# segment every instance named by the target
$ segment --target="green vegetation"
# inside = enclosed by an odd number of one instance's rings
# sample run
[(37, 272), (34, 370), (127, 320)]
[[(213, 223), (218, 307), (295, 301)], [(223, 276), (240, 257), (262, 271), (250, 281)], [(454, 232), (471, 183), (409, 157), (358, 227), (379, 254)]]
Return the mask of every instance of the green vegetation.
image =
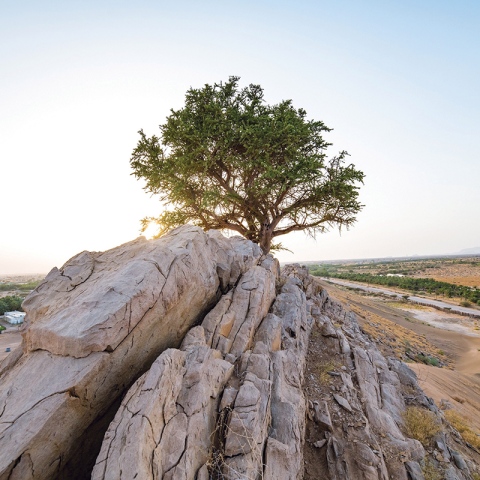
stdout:
[[(421, 276), (422, 273), (432, 273), (432, 270), (439, 270), (452, 267), (467, 266), (473, 274), (480, 274), (480, 256), (470, 258), (442, 257), (427, 259), (377, 260), (366, 260), (358, 261), (338, 262), (316, 265), (315, 268), (354, 273), (370, 273), (376, 275), (394, 275)], [(474, 267), (473, 271), (471, 267)]]
[(6, 312), (15, 310), (22, 311), (21, 306), (21, 305), (23, 301), (25, 299), (19, 296), (6, 296), (1, 298), (0, 299), (0, 315), (2, 315)]
[(0, 283), (0, 291), (13, 291), (28, 292), (35, 289), (39, 284), (42, 281), (38, 280), (40, 281), (33, 281), (26, 283), (16, 283), (10, 282), (4, 283)]
[(480, 289), (475, 287), (471, 287), (442, 282), (429, 278), (417, 278), (402, 276), (397, 276), (375, 275), (371, 273), (362, 273), (350, 271), (346, 271), (345, 267), (334, 265), (315, 265), (310, 268), (310, 273), (316, 276), (329, 277), (364, 283), (384, 286), (389, 287), (396, 287), (416, 293), (424, 292), (446, 297), (453, 297), (464, 298), (468, 302), (474, 303), (480, 306)]
[(427, 365), (435, 366), (438, 367), (440, 363), (438, 359), (434, 357), (426, 355), (421, 354), (417, 354), (415, 357), (416, 360)]
[(238, 85), (239, 77), (230, 77), (228, 82), (205, 86), (199, 89), (190, 88), (186, 94), (184, 108), (172, 111), (160, 129), (160, 136), (148, 137), (140, 130), (140, 139), (130, 158), (134, 176), (145, 180), (145, 191), (159, 196), (164, 212), (157, 218), (146, 218), (141, 221), (145, 229), (152, 221), (158, 225), (160, 234), (185, 223), (192, 223), (206, 229), (225, 229), (232, 230), (259, 244), (265, 252), (280, 245), (271, 244), (274, 238), (295, 231), (305, 231), (313, 236), (335, 226), (347, 228), (356, 221), (356, 215), (363, 207), (358, 200), (358, 183), (363, 183), (364, 174), (352, 164), (346, 165), (347, 152), (343, 151), (328, 160), (325, 151), (329, 144), (322, 135), (331, 130), (321, 121), (307, 120), (306, 110), (294, 108), (290, 99), (271, 106), (265, 103), (263, 89), (257, 84), (241, 89)]
[(338, 266), (334, 265), (326, 264), (321, 264), (319, 265), (315, 265), (309, 266), (309, 271), (311, 275), (323, 277), (335, 277), (338, 273)]

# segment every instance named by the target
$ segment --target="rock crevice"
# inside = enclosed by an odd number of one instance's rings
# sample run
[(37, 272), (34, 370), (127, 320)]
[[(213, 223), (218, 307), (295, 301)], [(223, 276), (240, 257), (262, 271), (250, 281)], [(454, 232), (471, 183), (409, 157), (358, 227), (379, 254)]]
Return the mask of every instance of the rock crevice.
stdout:
[[(406, 480), (420, 478), (429, 452), (417, 441), (404, 435), (403, 414), (410, 399), (434, 411), (435, 407), (419, 388), (413, 373), (400, 361), (384, 358), (374, 344), (360, 331), (354, 314), (330, 298), (325, 289), (298, 264), (281, 268), (272, 256), (262, 256), (258, 246), (240, 237), (224, 238), (220, 233), (184, 226), (155, 241), (137, 240), (103, 253), (82, 252), (60, 269), (54, 269), (24, 303), (27, 317), (23, 346), (0, 366), (0, 479), (197, 479), (325, 479)], [(476, 467), (450, 446), (446, 435), (436, 440), (449, 464), (444, 469), (450, 479), (467, 480)]]

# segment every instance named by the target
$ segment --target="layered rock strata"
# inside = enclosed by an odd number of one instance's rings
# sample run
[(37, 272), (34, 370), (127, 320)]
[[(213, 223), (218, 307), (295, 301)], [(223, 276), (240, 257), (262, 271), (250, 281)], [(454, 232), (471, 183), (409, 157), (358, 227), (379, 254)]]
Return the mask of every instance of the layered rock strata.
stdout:
[[(278, 263), (271, 257), (266, 257), (259, 265), (253, 266), (241, 276), (235, 289), (225, 294), (205, 318), (202, 324), (189, 332), (180, 350), (168, 350), (162, 354), (148, 373), (141, 377), (128, 393), (108, 430), (92, 476), (95, 480), (123, 478), (174, 478), (178, 479), (215, 478), (243, 479), (252, 478), (278, 479), (301, 478), (303, 470), (302, 449), (305, 426), (305, 399), (302, 391), (303, 375), (309, 334), (313, 320), (307, 312), (307, 301), (302, 282), (294, 273), (281, 279), (280, 295), (276, 296), (276, 287), (280, 281)], [(212, 363), (199, 376), (198, 353), (215, 359), (219, 374), (206, 374), (217, 370)], [(192, 415), (199, 415), (205, 422), (192, 422)], [(196, 408), (185, 409), (188, 400), (195, 403)], [(168, 457), (171, 450), (176, 452), (176, 458)], [(171, 358), (182, 359), (175, 364)], [(165, 447), (173, 442), (175, 448)], [(176, 432), (172, 441), (172, 430)]]
[[(305, 480), (324, 478), (335, 480), (351, 479), (366, 480), (425, 480), (424, 472), (430, 469), (428, 474), (451, 480), (471, 479), (478, 468), (472, 461), (455, 463), (452, 451), (456, 441), (451, 434), (452, 430), (432, 400), (425, 396), (419, 386), (414, 372), (404, 363), (394, 358), (386, 359), (380, 352), (374, 342), (365, 336), (359, 327), (355, 314), (327, 296), (319, 309), (312, 309), (315, 325), (310, 341), (308, 373), (305, 388), (309, 404), (306, 440), (304, 451), (306, 457)], [(441, 429), (426, 448), (417, 440), (408, 437), (405, 433), (405, 412), (408, 406), (418, 406), (432, 413)], [(439, 443), (447, 453), (442, 456), (436, 447)], [(320, 306), (314, 297), (315, 306)]]
[[(22, 305), (27, 313), (22, 352), (15, 352), (0, 380), (0, 479), (49, 479), (63, 476), (73, 478), (79, 474), (77, 469), (67, 474), (65, 469), (74, 453), (85, 437), (90, 444), (89, 427), (105, 414), (111, 405), (139, 375), (146, 371), (165, 348), (179, 346), (187, 332), (218, 299), (219, 295), (233, 286), (241, 274), (255, 264), (260, 256), (259, 246), (238, 237), (228, 240), (215, 231), (206, 233), (195, 227), (182, 227), (155, 241), (137, 240), (103, 253), (84, 252), (74, 257), (59, 270), (55, 268)], [(88, 464), (88, 459), (84, 458), (82, 464)]]
[(23, 345), (0, 366), (0, 479), (192, 479), (279, 479), (422, 480), (427, 458), (441, 458), (441, 469), (449, 480), (471, 479), (476, 466), (452, 447), (451, 433), (440, 433), (432, 451), (405, 435), (403, 414), (408, 404), (420, 405), (434, 412), (441, 422), (441, 414), (419, 388), (413, 373), (402, 361), (384, 358), (374, 344), (361, 332), (354, 314), (330, 298), (325, 289), (300, 266), (286, 266), (280, 274), (279, 263), (270, 256), (262, 256), (258, 246), (238, 237), (226, 239), (217, 232), (205, 233), (195, 227), (183, 227), (156, 241), (138, 240), (104, 253), (80, 253), (59, 270), (54, 269), (25, 303), (27, 321)]

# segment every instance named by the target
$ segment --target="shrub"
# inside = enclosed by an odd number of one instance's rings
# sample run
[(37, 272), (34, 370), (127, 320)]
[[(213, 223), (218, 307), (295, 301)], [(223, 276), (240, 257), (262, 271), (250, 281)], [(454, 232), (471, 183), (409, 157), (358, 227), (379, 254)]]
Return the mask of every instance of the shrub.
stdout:
[(405, 427), (405, 431), (408, 436), (421, 442), (425, 447), (429, 446), (434, 436), (441, 431), (442, 428), (435, 415), (428, 410), (417, 407), (408, 407), (404, 413), (403, 416)]
[(317, 375), (318, 379), (321, 384), (325, 384), (329, 381), (330, 377), (328, 373), (330, 371), (334, 371), (337, 367), (338, 369), (338, 364), (331, 360), (326, 362), (315, 365), (315, 371)]
[(480, 449), (480, 437), (467, 425), (467, 421), (459, 414), (453, 410), (449, 410), (445, 412), (445, 416), (448, 421), (460, 434), (464, 440), (473, 446), (477, 449)]
[(442, 480), (445, 478), (443, 474), (440, 470), (441, 469), (437, 468), (431, 460), (427, 458), (423, 467), (422, 470), (425, 480)]
[(416, 358), (416, 360), (422, 363), (433, 366), (438, 366), (439, 364), (439, 360), (434, 357), (428, 356), (421, 354), (417, 354), (415, 358)]

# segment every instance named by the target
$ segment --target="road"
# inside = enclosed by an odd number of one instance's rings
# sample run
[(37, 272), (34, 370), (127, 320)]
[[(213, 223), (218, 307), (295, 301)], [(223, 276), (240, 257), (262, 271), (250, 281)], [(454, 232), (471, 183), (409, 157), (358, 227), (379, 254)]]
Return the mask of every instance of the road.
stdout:
[(405, 299), (412, 302), (428, 306), (431, 306), (443, 310), (448, 310), (454, 313), (458, 313), (476, 318), (480, 318), (480, 311), (475, 309), (460, 306), (437, 300), (429, 299), (421, 297), (402, 294), (388, 289), (368, 286), (363, 284), (342, 280), (331, 278), (322, 278), (322, 280), (328, 282), (339, 285), (362, 290), (372, 293), (378, 293), (394, 297), (395, 298)]

